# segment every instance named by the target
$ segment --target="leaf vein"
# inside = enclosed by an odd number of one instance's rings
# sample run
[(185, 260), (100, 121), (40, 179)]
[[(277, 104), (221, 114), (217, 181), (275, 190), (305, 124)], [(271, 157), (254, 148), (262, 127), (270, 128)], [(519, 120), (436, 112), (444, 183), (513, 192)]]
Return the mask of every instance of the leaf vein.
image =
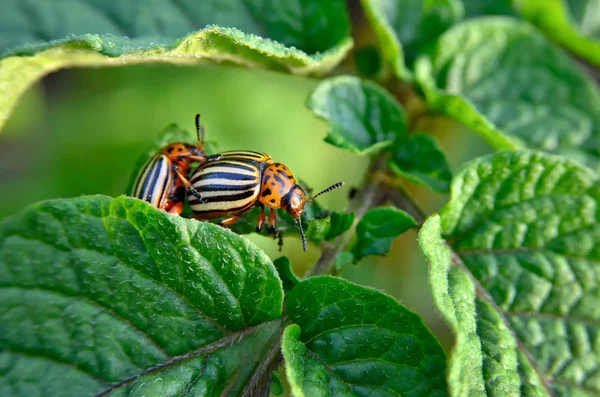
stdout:
[(50, 294), (54, 294), (66, 298), (71, 298), (77, 300), (83, 301), (104, 311), (128, 325), (135, 331), (146, 339), (158, 350), (168, 358), (172, 357), (166, 350), (145, 331), (137, 326), (130, 320), (116, 312), (112, 309), (102, 305), (98, 302), (87, 297), (69, 294), (63, 291), (48, 288), (23, 286), (19, 285), (0, 285), (0, 289), (15, 289), (29, 291), (36, 291)]

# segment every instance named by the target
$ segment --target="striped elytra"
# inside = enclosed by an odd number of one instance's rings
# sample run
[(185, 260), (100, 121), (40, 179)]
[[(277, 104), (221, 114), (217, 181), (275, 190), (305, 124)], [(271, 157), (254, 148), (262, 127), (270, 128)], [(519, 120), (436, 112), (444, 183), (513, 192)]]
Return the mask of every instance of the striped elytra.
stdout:
[(167, 209), (169, 200), (169, 194), (177, 194), (173, 190), (174, 183), (173, 179), (172, 164), (171, 160), (166, 156), (161, 153), (150, 158), (142, 168), (139, 173), (133, 186), (132, 192), (132, 196), (148, 202), (153, 206), (160, 209)]
[(189, 204), (197, 219), (210, 219), (236, 214), (242, 214), (253, 208), (256, 203), (260, 191), (262, 170), (272, 162), (271, 157), (262, 153), (246, 151), (221, 152), (219, 160), (209, 161), (199, 166), (192, 174), (190, 178), (190, 183), (202, 196), (202, 202), (192, 195), (188, 195)]
[(220, 226), (228, 226), (236, 222), (240, 216), (256, 206), (261, 208), (256, 230), (261, 231), (265, 221), (265, 206), (270, 208), (269, 224), (272, 231), (275, 232), (276, 224), (276, 209), (281, 208), (292, 215), (300, 229), (303, 243), (303, 248), (306, 252), (306, 241), (300, 219), (303, 212), (305, 203), (310, 202), (319, 195), (343, 185), (342, 181), (319, 193), (312, 198), (307, 199), (304, 191), (296, 182), (295, 178), (287, 167), (280, 163), (274, 163), (269, 155), (262, 153), (250, 151), (232, 151), (221, 153), (218, 158), (210, 159), (197, 167), (191, 175), (190, 182), (198, 195), (187, 194), (189, 203), (196, 219), (205, 220), (228, 216), (232, 217), (219, 221)]
[(196, 114), (196, 126), (198, 141), (196, 145), (181, 142), (177, 142), (166, 145), (147, 161), (138, 174), (134, 183), (131, 194), (132, 196), (145, 201), (159, 209), (178, 214), (182, 213), (185, 194), (185, 190), (201, 199), (201, 195), (192, 188), (188, 180), (191, 164), (195, 162), (203, 163), (207, 160), (201, 135), (204, 131), (200, 124), (200, 116)]

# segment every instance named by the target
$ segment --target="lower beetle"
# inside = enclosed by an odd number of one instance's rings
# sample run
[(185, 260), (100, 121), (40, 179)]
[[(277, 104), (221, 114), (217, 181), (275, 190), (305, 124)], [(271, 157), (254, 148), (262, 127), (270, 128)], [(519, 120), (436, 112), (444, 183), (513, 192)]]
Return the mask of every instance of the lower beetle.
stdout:
[(147, 202), (159, 209), (177, 214), (181, 214), (184, 202), (184, 188), (198, 200), (202, 200), (200, 193), (193, 188), (187, 178), (190, 171), (190, 165), (195, 162), (204, 163), (208, 158), (204, 151), (204, 131), (200, 123), (200, 116), (198, 113), (195, 119), (198, 143), (194, 145), (182, 142), (177, 142), (166, 145), (147, 161), (138, 174), (133, 186), (131, 195)]
[(188, 201), (196, 219), (203, 220), (212, 219), (231, 215), (235, 216), (219, 221), (220, 226), (229, 226), (236, 222), (240, 216), (256, 206), (262, 207), (256, 229), (260, 232), (265, 221), (265, 206), (271, 208), (269, 219), (271, 230), (275, 232), (276, 224), (276, 214), (275, 209), (281, 208), (292, 215), (299, 227), (305, 252), (307, 245), (300, 218), (304, 210), (304, 205), (322, 194), (342, 186), (344, 182), (338, 182), (308, 199), (302, 187), (296, 184), (296, 180), (288, 168), (280, 163), (274, 163), (269, 155), (262, 153), (250, 151), (232, 151), (221, 153), (218, 158), (212, 158), (199, 165), (191, 175), (190, 180), (192, 186), (201, 197), (188, 190)]

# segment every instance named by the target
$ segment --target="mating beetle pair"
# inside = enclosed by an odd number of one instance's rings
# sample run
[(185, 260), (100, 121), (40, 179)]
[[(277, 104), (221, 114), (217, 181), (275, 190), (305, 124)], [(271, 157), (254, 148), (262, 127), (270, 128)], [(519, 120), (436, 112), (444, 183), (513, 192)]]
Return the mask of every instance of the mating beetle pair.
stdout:
[[(275, 163), (270, 156), (263, 153), (248, 151), (230, 151), (208, 157), (204, 151), (204, 131), (200, 124), (200, 115), (196, 115), (197, 146), (179, 142), (166, 145), (144, 165), (137, 177), (132, 190), (132, 196), (148, 202), (157, 208), (177, 214), (181, 213), (186, 194), (193, 213), (193, 217), (200, 220), (205, 220), (228, 216), (233, 216), (218, 222), (222, 226), (229, 226), (235, 223), (241, 215), (258, 206), (261, 210), (257, 225), (257, 231), (261, 230), (265, 221), (265, 206), (270, 208), (269, 224), (272, 231), (276, 228), (276, 209), (281, 208), (292, 215), (299, 227), (303, 243), (303, 248), (306, 252), (306, 240), (301, 223), (301, 216), (304, 210), (304, 205), (322, 194), (344, 185), (340, 181), (308, 199), (303, 189), (296, 182), (295, 178), (286, 166), (280, 163)], [(191, 165), (196, 162), (200, 164), (191, 172)]]

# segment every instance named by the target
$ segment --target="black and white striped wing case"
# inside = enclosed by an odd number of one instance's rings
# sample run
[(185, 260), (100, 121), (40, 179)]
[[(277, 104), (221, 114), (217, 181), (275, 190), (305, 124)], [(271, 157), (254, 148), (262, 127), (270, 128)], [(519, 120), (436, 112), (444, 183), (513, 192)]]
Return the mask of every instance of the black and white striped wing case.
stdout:
[(240, 214), (250, 210), (256, 204), (261, 185), (262, 169), (271, 162), (270, 156), (258, 152), (237, 151), (222, 153), (218, 160), (209, 161), (199, 166), (193, 173), (190, 179), (192, 186), (201, 194), (204, 201), (200, 203), (194, 195), (188, 194), (188, 201), (196, 217), (202, 219), (208, 219), (235, 214)]
[(174, 175), (172, 169), (172, 161), (166, 156), (161, 154), (152, 157), (141, 169), (136, 179), (132, 189), (132, 196), (145, 201), (157, 208), (162, 208), (161, 205), (166, 202), (174, 184)]

